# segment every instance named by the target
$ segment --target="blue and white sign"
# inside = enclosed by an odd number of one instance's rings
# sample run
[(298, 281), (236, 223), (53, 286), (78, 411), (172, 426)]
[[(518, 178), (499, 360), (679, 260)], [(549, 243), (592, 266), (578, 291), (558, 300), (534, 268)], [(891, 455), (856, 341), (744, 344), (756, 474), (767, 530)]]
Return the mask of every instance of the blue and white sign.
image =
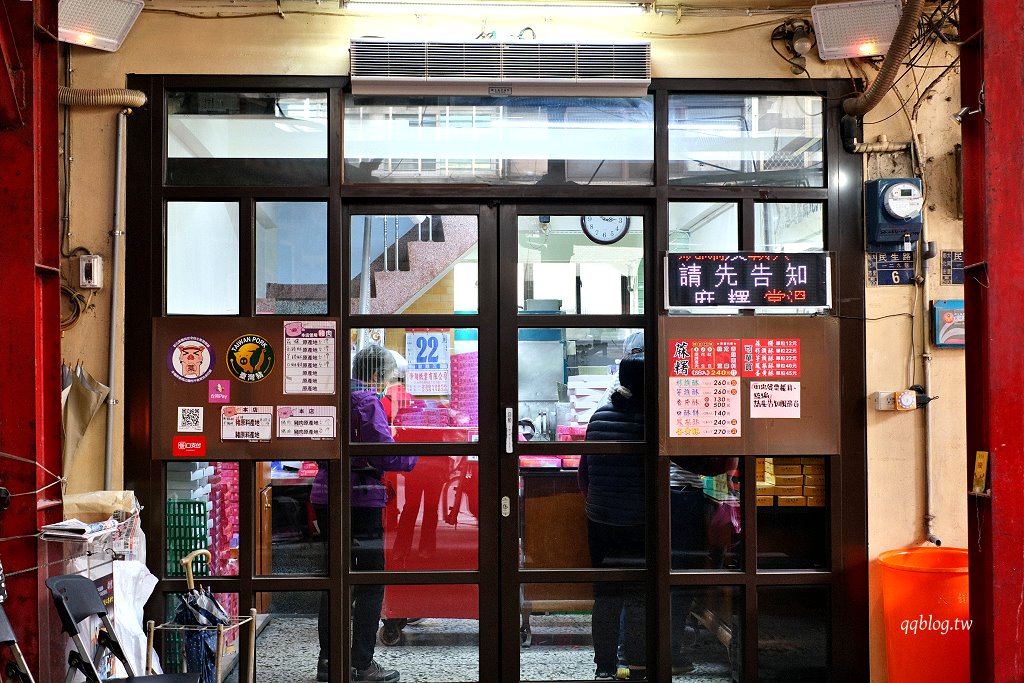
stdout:
[(406, 359), (407, 363), (406, 380), (406, 390), (413, 395), (451, 395), (450, 341), (448, 331), (408, 331), (406, 335)]

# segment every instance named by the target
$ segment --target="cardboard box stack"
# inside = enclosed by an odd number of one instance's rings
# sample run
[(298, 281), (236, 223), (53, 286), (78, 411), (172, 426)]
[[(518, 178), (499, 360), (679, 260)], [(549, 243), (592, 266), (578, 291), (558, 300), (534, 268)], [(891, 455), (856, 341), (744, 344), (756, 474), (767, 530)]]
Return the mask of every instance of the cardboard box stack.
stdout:
[(827, 496), (825, 481), (825, 458), (820, 457), (810, 457), (758, 458), (757, 501), (757, 506), (808, 507), (825, 507)]

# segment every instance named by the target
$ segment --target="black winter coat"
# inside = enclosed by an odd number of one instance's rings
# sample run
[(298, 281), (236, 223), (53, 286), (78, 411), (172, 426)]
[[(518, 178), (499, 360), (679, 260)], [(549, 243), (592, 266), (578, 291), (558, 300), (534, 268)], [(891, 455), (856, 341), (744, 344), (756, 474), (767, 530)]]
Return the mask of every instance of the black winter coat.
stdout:
[[(586, 497), (586, 515), (592, 521), (617, 526), (643, 525), (645, 520), (644, 497), (644, 458), (642, 454), (597, 454), (581, 457), (579, 476), (581, 487)], [(586, 434), (586, 441), (641, 441), (644, 437), (644, 413), (640, 410), (627, 407), (620, 409), (610, 403), (598, 409), (589, 422)]]

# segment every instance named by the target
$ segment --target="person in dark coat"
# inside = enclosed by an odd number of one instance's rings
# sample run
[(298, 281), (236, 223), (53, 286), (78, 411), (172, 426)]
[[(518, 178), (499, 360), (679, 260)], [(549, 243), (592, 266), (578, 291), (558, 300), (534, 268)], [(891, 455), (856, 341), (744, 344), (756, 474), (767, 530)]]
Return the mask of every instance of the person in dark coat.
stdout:
[[(585, 506), (591, 562), (594, 568), (642, 568), (645, 561), (645, 478), (644, 455), (638, 454), (587, 454), (581, 458), (578, 474), (581, 488), (586, 498)], [(643, 586), (638, 584), (598, 583), (594, 586), (592, 626), (596, 680), (615, 679), (618, 660), (617, 651), (622, 620), (625, 656), (630, 665), (630, 680), (646, 680), (645, 599)], [(619, 385), (608, 403), (596, 410), (588, 423), (586, 441), (642, 441), (644, 437), (644, 353), (632, 353), (621, 360), (619, 367)]]
[[(384, 570), (383, 511), (388, 499), (387, 489), (382, 480), (383, 473), (389, 471), (410, 471), (416, 465), (416, 456), (379, 455), (351, 458), (351, 487), (348, 510), (352, 540), (351, 560), (354, 570), (369, 571)], [(353, 360), (350, 399), (350, 439), (352, 443), (381, 443), (394, 441), (385, 411), (378, 395), (394, 375), (396, 364), (392, 355), (380, 345), (370, 345), (357, 352)], [(377, 631), (380, 621), (384, 592), (384, 586), (360, 584), (352, 587), (351, 682), (384, 681), (392, 683), (401, 679), (398, 671), (385, 669), (373, 659)], [(324, 462), (312, 483), (310, 499), (314, 506), (321, 537), (330, 538), (330, 510), (328, 496), (328, 470)], [(325, 592), (321, 600), (318, 629), (321, 650), (317, 670), (317, 682), (327, 681), (329, 677), (329, 607)]]

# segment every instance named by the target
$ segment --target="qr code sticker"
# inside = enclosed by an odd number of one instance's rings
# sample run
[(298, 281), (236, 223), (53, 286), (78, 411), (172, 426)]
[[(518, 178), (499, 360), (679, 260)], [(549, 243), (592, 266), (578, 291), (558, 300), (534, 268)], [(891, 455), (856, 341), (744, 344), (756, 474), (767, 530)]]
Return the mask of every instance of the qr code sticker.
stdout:
[(203, 432), (203, 407), (178, 407), (178, 432)]

